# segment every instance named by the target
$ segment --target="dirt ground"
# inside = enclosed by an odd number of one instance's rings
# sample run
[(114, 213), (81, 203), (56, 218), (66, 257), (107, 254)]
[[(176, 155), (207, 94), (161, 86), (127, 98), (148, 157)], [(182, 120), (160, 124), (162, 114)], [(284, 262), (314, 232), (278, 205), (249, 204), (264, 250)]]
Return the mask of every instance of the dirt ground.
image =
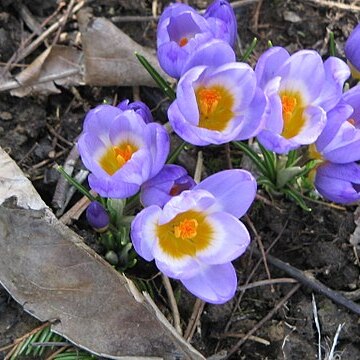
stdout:
[[(244, 221), (253, 236), (253, 244), (248, 253), (235, 263), (238, 272), (239, 286), (270, 278), (279, 280), (271, 286), (265, 285), (239, 291), (233, 300), (223, 306), (205, 305), (191, 343), (207, 357), (225, 350), (233, 353), (230, 359), (316, 359), (318, 352), (318, 335), (314, 319), (312, 299), (314, 293), (321, 330), (321, 343), (323, 359), (330, 351), (338, 325), (344, 324), (336, 344), (334, 359), (360, 359), (360, 337), (359, 316), (304, 284), (296, 290), (292, 275), (269, 262), (268, 274), (262, 261), (250, 279), (250, 276), (258, 260), (256, 239), (261, 239), (265, 250), (271, 248), (270, 254), (315, 278), (336, 292), (349, 293), (356, 302), (360, 268), (356, 247), (350, 244), (350, 236), (355, 230), (354, 216), (355, 206), (341, 208), (324, 203), (306, 202), (314, 211), (307, 213), (285, 199), (270, 199), (262, 192)], [(53, 168), (55, 162), (61, 164), (69, 153), (81, 130), (84, 115), (89, 109), (106, 100), (111, 103), (135, 96), (132, 87), (97, 87), (79, 86), (75, 88), (60, 87), (61, 92), (57, 95), (16, 97), (5, 91), (0, 93), (0, 146), (8, 152), (29, 178), (47, 204), (53, 208), (52, 201), (59, 175)], [(239, 29), (238, 56), (257, 36), (259, 43), (250, 59), (252, 64), (266, 47), (269, 39), (275, 45), (285, 46), (290, 52), (305, 48), (317, 49), (323, 57), (328, 55), (329, 32), (334, 31), (339, 57), (343, 56), (343, 45), (350, 32), (359, 20), (359, 15), (346, 7), (351, 1), (334, 1), (335, 5), (329, 6), (323, 1), (283, 0), (235, 1)], [(0, 0), (0, 71), (31, 32), (20, 10), (26, 8), (39, 23), (55, 11), (57, 4), (54, 0), (22, 1)], [(141, 17), (151, 15), (152, 2), (148, 0), (125, 1), (121, 0), (110, 0), (101, 2), (87, 1), (95, 15), (117, 20), (116, 25), (141, 45), (155, 47), (156, 21), (120, 21), (118, 17), (131, 15)], [(15, 303), (4, 289), (0, 288), (0, 348), (37, 326), (39, 322), (23, 311), (21, 306)], [(167, 103), (158, 89), (139, 87), (140, 98), (150, 106), (156, 119), (165, 123)], [(204, 164), (206, 173), (228, 167), (225, 148), (218, 147), (204, 151)], [(182, 291), (178, 302), (182, 320), (186, 324), (193, 310), (195, 298)], [(188, 154), (180, 159), (190, 172), (193, 170), (195, 149), (189, 149)], [(82, 217), (73, 227), (89, 240), (91, 236)], [(45, 49), (43, 45), (12, 70), (14, 74)], [(269, 320), (261, 324), (237, 349), (233, 347), (267, 315)], [(71, 34), (77, 30), (76, 17), (67, 22), (63, 31)], [(203, 9), (207, 2), (199, 0), (190, 4)], [(232, 159), (238, 159), (242, 154), (231, 148)], [(294, 293), (276, 309), (278, 304), (293, 289)], [(164, 6), (167, 2), (159, 1), (157, 6)], [(69, 206), (80, 198), (75, 196)], [(7, 352), (0, 352), (1, 359)], [(161, 300), (159, 304), (166, 309)]]

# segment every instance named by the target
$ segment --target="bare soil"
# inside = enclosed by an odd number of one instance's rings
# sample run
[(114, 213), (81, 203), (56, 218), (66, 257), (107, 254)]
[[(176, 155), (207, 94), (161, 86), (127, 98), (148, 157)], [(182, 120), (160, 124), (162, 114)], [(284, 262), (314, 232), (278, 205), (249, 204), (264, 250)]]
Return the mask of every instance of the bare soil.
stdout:
[[(239, 292), (233, 300), (222, 306), (206, 305), (191, 343), (206, 356), (232, 349), (259, 321), (273, 311), (268, 321), (261, 325), (232, 355), (230, 359), (316, 359), (318, 351), (318, 335), (314, 321), (312, 298), (314, 292), (321, 329), (321, 344), (324, 354), (329, 353), (338, 324), (344, 324), (336, 345), (336, 359), (360, 359), (360, 339), (359, 316), (303, 284), (276, 312), (272, 310), (296, 284), (286, 281), (292, 276), (269, 263), (269, 275), (262, 261), (249, 283), (269, 278), (285, 281), (271, 286), (265, 285)], [(359, 265), (356, 248), (350, 244), (349, 239), (355, 228), (353, 207), (340, 208), (324, 203), (307, 202), (313, 211), (309, 214), (285, 199), (270, 199), (262, 192), (244, 221), (254, 237), (252, 248), (235, 263), (238, 270), (239, 286), (245, 284), (259, 258), (256, 254), (257, 239), (261, 239), (265, 250), (272, 246), (270, 254), (317, 279), (336, 292), (354, 293), (359, 287)], [(59, 175), (53, 168), (54, 163), (63, 163), (81, 131), (84, 115), (89, 109), (106, 100), (110, 103), (133, 97), (133, 89), (125, 87), (83, 87), (61, 89), (61, 93), (57, 95), (17, 98), (5, 92), (0, 93), (0, 144), (20, 166), (49, 206), (53, 206), (52, 201)], [(314, 1), (264, 0), (236, 6), (239, 30), (238, 56), (257, 36), (259, 43), (250, 59), (252, 65), (267, 46), (268, 39), (275, 45), (285, 46), (290, 52), (305, 48), (317, 49), (324, 58), (328, 55), (329, 30), (334, 32), (339, 56), (343, 56), (344, 41), (359, 19), (359, 15), (350, 10), (318, 4)], [(40, 22), (53, 13), (57, 6), (55, 1), (19, 1), (1, 0), (0, 5), (0, 68), (5, 65), (31, 31), (25, 23), (19, 9), (26, 5), (33, 18)], [(0, 348), (36, 327), (40, 323), (22, 310), (4, 289), (0, 288)], [(143, 16), (151, 15), (151, 1), (139, 0), (133, 2), (109, 0), (104, 2), (88, 1), (95, 15), (110, 18), (130, 15)], [(140, 44), (155, 47), (156, 21), (149, 21), (117, 22), (118, 26)], [(139, 93), (141, 99), (154, 109), (154, 118), (165, 123), (167, 103), (159, 90), (141, 86)], [(204, 151), (204, 165), (207, 174), (228, 166), (225, 147), (216, 147)], [(184, 327), (188, 322), (196, 299), (184, 291), (180, 291), (179, 306)], [(91, 243), (95, 239), (81, 217), (73, 226)], [(190, 149), (180, 160), (192, 173), (194, 166), (196, 149)], [(76, 18), (69, 20), (63, 32), (73, 33), (77, 30)], [(231, 156), (235, 165), (242, 154), (231, 148)], [(197, 8), (206, 7), (206, 1), (188, 1)], [(24, 60), (28, 63), (45, 48), (41, 47)], [(159, 306), (169, 313), (163, 300), (159, 298)], [(75, 196), (68, 207), (77, 202), (80, 196)], [(159, 6), (165, 6), (166, 1), (159, 1)], [(178, 285), (174, 282), (175, 292), (179, 292)], [(334, 2), (347, 5), (345, 1)], [(0, 359), (7, 353), (1, 352)]]

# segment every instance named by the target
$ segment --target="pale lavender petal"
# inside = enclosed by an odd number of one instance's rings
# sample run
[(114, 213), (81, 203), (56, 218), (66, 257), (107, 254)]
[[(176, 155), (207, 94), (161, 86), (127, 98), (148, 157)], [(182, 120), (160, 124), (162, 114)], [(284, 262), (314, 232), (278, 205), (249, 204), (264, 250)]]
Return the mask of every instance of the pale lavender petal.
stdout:
[(346, 56), (350, 63), (354, 66), (357, 71), (360, 71), (360, 45), (359, 47), (360, 41), (360, 24), (358, 24), (353, 30), (350, 35), (347, 41), (346, 42), (344, 51)]
[(231, 169), (222, 171), (208, 177), (198, 184), (193, 190), (205, 190), (212, 194), (217, 199), (217, 203), (221, 205), (221, 210), (231, 214), (238, 218), (244, 215), (251, 205), (256, 195), (257, 185), (256, 181), (249, 171), (238, 169)]
[(97, 178), (94, 174), (89, 174), (88, 179), (89, 184), (92, 189), (97, 192), (100, 196), (104, 197), (117, 198), (125, 198), (131, 196), (135, 194), (140, 190), (140, 186), (136, 184), (117, 181), (114, 181), (110, 176), (106, 177)]
[(161, 68), (169, 75), (174, 78), (178, 78), (181, 76), (182, 70), (186, 61), (188, 54), (186, 50), (181, 48), (176, 42), (172, 41), (163, 44), (159, 47), (157, 51), (157, 55)]
[(213, 234), (209, 246), (205, 249), (196, 253), (199, 260), (208, 265), (228, 263), (240, 256), (244, 253), (250, 242), (250, 236), (244, 224), (234, 216), (225, 212), (218, 212), (210, 214), (206, 217), (206, 221), (210, 224), (213, 230)]
[(345, 62), (338, 58), (334, 57), (329, 57), (324, 63), (324, 67), (326, 76), (326, 80), (318, 99), (312, 104), (322, 107), (326, 111), (328, 111), (335, 107), (341, 98), (343, 92), (343, 88), (345, 81), (349, 78), (350, 74), (350, 70), (348, 66)]
[(326, 124), (326, 113), (322, 108), (314, 106), (308, 106), (304, 111), (305, 123), (296, 136), (292, 137), (290, 140), (301, 145), (305, 145), (309, 144), (314, 143), (321, 133), (324, 128)]
[(154, 241), (155, 243), (157, 241), (156, 230), (158, 219), (161, 209), (157, 206), (151, 206), (139, 212), (131, 224), (131, 240), (133, 244), (135, 251), (142, 257), (146, 260), (150, 261), (154, 259), (153, 252)]
[(342, 125), (336, 135), (332, 140), (323, 150), (323, 156), (325, 159), (335, 163), (347, 163), (360, 160), (360, 129), (355, 128), (353, 125), (346, 121)]
[(262, 145), (267, 149), (271, 151), (275, 152), (279, 154), (287, 154), (291, 150), (297, 149), (301, 146), (299, 143), (295, 142), (290, 139), (286, 139), (279, 134), (273, 132), (268, 130), (263, 130), (258, 134), (257, 138)]
[(315, 100), (320, 94), (325, 81), (325, 72), (323, 62), (320, 56), (316, 51), (308, 50), (301, 50), (294, 54), (286, 61), (278, 72), (277, 75), (281, 77), (281, 84), (280, 89), (292, 92), (300, 92), (306, 104), (308, 104)]
[(212, 211), (217, 211), (221, 210), (221, 206), (217, 206), (217, 200), (210, 192), (200, 189), (195, 189), (184, 191), (177, 196), (171, 198), (165, 205), (159, 219), (159, 223), (160, 225), (168, 223), (170, 221), (179, 214), (191, 210), (198, 212), (206, 212), (209, 208)]
[(204, 66), (202, 65), (218, 67), (226, 63), (235, 62), (236, 60), (235, 54), (231, 46), (227, 43), (221, 40), (214, 39), (209, 41), (198, 47), (195, 51), (190, 54), (185, 63), (182, 70), (182, 74), (183, 74), (190, 69), (196, 66)]
[(334, 202), (346, 204), (352, 203), (360, 199), (360, 167), (357, 163), (340, 164), (326, 163), (320, 166), (317, 170), (314, 184), (316, 188), (323, 197)]
[(258, 86), (264, 89), (267, 83), (275, 77), (276, 77), (278, 72), (281, 67), (286, 61), (290, 56), (288, 52), (284, 48), (280, 47), (272, 47), (266, 51), (262, 54), (258, 60), (255, 68), (255, 72), (258, 82)]
[(181, 279), (181, 281), (186, 288), (197, 297), (207, 302), (215, 304), (221, 304), (226, 302), (234, 296), (237, 286), (237, 279), (235, 269), (231, 263), (227, 263), (228, 264), (206, 266), (202, 268), (202, 271), (192, 278), (185, 279)]
[(155, 263), (159, 270), (169, 277), (176, 279), (181, 279), (191, 277), (196, 275), (200, 271), (201, 267), (199, 261), (195, 258), (188, 256), (184, 256), (186, 257), (180, 259), (176, 259), (171, 257), (167, 257), (164, 253), (158, 250), (158, 247), (154, 246)]
[(353, 112), (353, 108), (344, 101), (340, 101), (338, 105), (333, 109), (327, 113), (327, 119), (325, 127), (320, 135), (316, 141), (316, 146), (318, 151), (322, 152), (325, 147), (330, 143), (340, 128), (343, 123), (348, 119)]
[(243, 140), (251, 138), (256, 136), (264, 127), (266, 116), (267, 115), (265, 111), (267, 103), (266, 97), (261, 89), (257, 88), (254, 98), (245, 112), (244, 117), (242, 124), (241, 129), (236, 138), (236, 140)]
[(355, 122), (355, 126), (359, 128), (360, 128), (360, 85), (357, 85), (352, 88), (344, 93), (343, 95), (343, 99), (347, 104), (351, 105), (354, 111), (351, 115), (351, 117)]
[(170, 141), (168, 133), (162, 125), (153, 123), (147, 125), (146, 132), (146, 140), (148, 145), (148, 149), (150, 152), (152, 157), (151, 164), (151, 171), (149, 177), (155, 176), (163, 167), (169, 154), (170, 148)]

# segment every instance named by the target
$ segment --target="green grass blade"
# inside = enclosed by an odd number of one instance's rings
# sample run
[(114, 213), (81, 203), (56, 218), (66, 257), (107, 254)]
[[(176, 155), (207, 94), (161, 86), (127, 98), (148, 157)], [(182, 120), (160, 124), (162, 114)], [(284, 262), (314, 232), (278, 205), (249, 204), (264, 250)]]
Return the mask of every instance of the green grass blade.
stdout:
[(176, 96), (176, 94), (169, 84), (157, 71), (147, 60), (145, 57), (135, 52), (135, 56), (137, 57), (139, 61), (148, 72), (160, 88), (164, 93), (164, 94), (170, 98), (170, 100), (175, 100)]
[(257, 39), (255, 36), (254, 38), (242, 57), (241, 60), (243, 62), (247, 61), (249, 57), (254, 50), (257, 44)]
[(263, 155), (264, 159), (264, 164), (268, 171), (270, 181), (271, 180), (275, 185), (277, 176), (276, 171), (276, 156), (273, 152), (269, 151), (266, 149), (258, 142), (259, 147)]

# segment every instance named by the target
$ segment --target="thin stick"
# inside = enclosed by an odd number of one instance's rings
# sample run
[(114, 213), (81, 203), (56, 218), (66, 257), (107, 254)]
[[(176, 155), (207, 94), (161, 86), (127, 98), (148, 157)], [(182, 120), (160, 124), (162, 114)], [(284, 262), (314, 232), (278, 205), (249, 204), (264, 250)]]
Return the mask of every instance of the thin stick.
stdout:
[(274, 308), (261, 320), (239, 341), (230, 349), (224, 360), (228, 359), (231, 356), (248, 340), (248, 338), (261, 328), (267, 321), (271, 319), (274, 315), (290, 298), (301, 286), (300, 284), (297, 284), (290, 290), (282, 300), (278, 302)]
[(201, 180), (203, 165), (203, 155), (202, 151), (199, 151), (197, 155), (197, 161), (194, 176), (194, 181), (197, 183), (199, 183)]
[[(267, 255), (267, 259), (270, 264), (285, 272), (297, 280), (302, 284), (318, 292), (332, 300), (336, 303), (345, 307), (356, 314), (360, 315), (360, 305), (350, 300), (345, 297), (339, 292), (337, 292), (329, 288), (316, 279), (309, 273), (300, 270), (270, 255)], [(253, 249), (254, 254), (259, 257), (263, 255), (256, 249)]]
[(174, 323), (174, 327), (179, 334), (182, 335), (180, 316), (176, 301), (171, 284), (169, 279), (166, 275), (162, 273), (161, 275), (164, 286), (170, 303), (170, 307), (172, 311)]
[[(271, 277), (270, 271), (268, 266), (265, 252), (264, 248), (260, 235), (258, 234), (256, 229), (249, 216), (247, 214), (245, 218), (247, 223), (250, 227), (254, 234), (259, 248), (261, 252), (264, 265), (267, 276), (270, 281)], [(275, 290), (271, 284), (271, 291), (274, 292)]]
[(195, 330), (200, 318), (206, 303), (202, 300), (198, 298), (197, 298), (194, 305), (192, 314), (191, 315), (186, 329), (184, 335), (184, 339), (189, 342), (190, 342), (194, 334)]
[(67, 345), (65, 346), (64, 346), (59, 349), (53, 353), (48, 357), (47, 356), (46, 360), (50, 360), (54, 359), (57, 355), (63, 352), (71, 346), (72, 345)]
[(356, 6), (356, 5), (342, 3), (333, 1), (315, 0), (307, 0), (305, 1), (321, 7), (335, 8), (337, 9), (349, 11), (358, 12), (360, 11), (360, 6)]
[(237, 291), (243, 291), (257, 287), (270, 285), (282, 283), (297, 283), (299, 282), (295, 279), (291, 278), (279, 278), (275, 279), (271, 279), (258, 281), (253, 282), (246, 285), (240, 286), (237, 289)]
[[(230, 337), (237, 338), (243, 338), (247, 335), (243, 333), (235, 333), (229, 332), (227, 333), (221, 334), (217, 336), (215, 336), (216, 338), (221, 339)], [(260, 343), (266, 346), (272, 345), (271, 344), (271, 342), (257, 336), (250, 335), (249, 337), (248, 335), (248, 340), (251, 340), (255, 342)]]

